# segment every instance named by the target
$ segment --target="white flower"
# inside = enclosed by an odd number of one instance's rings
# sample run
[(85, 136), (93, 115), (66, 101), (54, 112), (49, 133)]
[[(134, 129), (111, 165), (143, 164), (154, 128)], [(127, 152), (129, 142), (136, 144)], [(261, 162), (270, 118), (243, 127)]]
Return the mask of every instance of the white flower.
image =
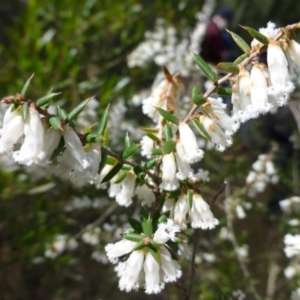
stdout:
[(68, 151), (68, 154), (72, 156), (75, 161), (82, 166), (83, 169), (86, 169), (89, 165), (86, 154), (83, 149), (82, 144), (78, 136), (75, 132), (72, 127), (68, 126), (65, 126), (64, 129), (63, 134), (65, 142), (66, 147), (66, 151), (64, 152)]
[(134, 194), (134, 190), (135, 184), (136, 175), (131, 171), (130, 171), (120, 184), (120, 190), (116, 195), (116, 200), (119, 205), (127, 207), (132, 204), (132, 198)]
[(137, 243), (135, 242), (124, 239), (122, 239), (122, 240), (114, 244), (108, 244), (105, 246), (105, 250), (108, 258), (110, 262), (114, 264), (118, 262), (118, 259), (119, 257), (131, 252), (133, 250)]
[(162, 182), (160, 186), (163, 190), (171, 191), (175, 190), (179, 187), (179, 183), (177, 178), (176, 177), (176, 167), (175, 158), (173, 153), (168, 153), (170, 154), (165, 154), (162, 159)]
[(13, 154), (13, 158), (18, 162), (22, 164), (31, 165), (34, 163), (38, 163), (43, 157), (43, 152), (42, 154), (44, 139), (44, 127), (41, 120), (40, 115), (36, 108), (34, 104), (32, 104), (29, 109), (29, 114), (26, 120), (24, 128), (25, 139), (19, 151), (15, 151)]
[(99, 165), (101, 161), (101, 144), (92, 143), (88, 152), (87, 153), (87, 160), (89, 165), (86, 171), (87, 175), (89, 178), (90, 183), (95, 183), (97, 180), (98, 182), (99, 173), (98, 175)]
[(3, 122), (3, 127), (1, 131), (0, 144), (0, 154), (2, 154), (6, 152), (8, 153), (12, 151), (13, 147), (17, 142), (19, 138), (23, 135), (24, 131), (24, 124), (23, 119), (18, 109), (11, 112), (12, 107), (11, 107), (6, 111)]
[(209, 174), (210, 173), (206, 170), (200, 169), (199, 168), (197, 173), (192, 175), (189, 179), (189, 182), (192, 183), (196, 183), (201, 181), (208, 182), (210, 181)]
[(67, 236), (65, 235), (58, 235), (54, 238), (56, 239), (50, 244), (47, 244), (46, 250), (44, 255), (49, 258), (53, 259), (57, 257), (59, 255), (66, 249), (67, 243)]
[(219, 224), (219, 222), (213, 215), (208, 204), (203, 200), (202, 196), (198, 194), (194, 194), (193, 197), (193, 202), (191, 210), (190, 217), (192, 222), (191, 224), (193, 228), (209, 229), (213, 228)]
[(175, 234), (180, 231), (179, 227), (176, 225), (175, 225), (173, 220), (169, 219), (168, 219), (166, 223), (160, 223), (158, 226), (158, 228), (154, 234), (153, 240), (157, 243), (162, 244), (163, 244), (170, 240), (175, 241)]
[(173, 282), (180, 278), (182, 274), (182, 271), (180, 270), (180, 266), (177, 261), (173, 260), (168, 250), (162, 247), (160, 250), (161, 265), (162, 269), (165, 274), (163, 280), (166, 282)]
[(92, 228), (83, 233), (82, 238), (82, 239), (86, 244), (95, 245), (99, 244), (99, 235), (100, 231), (101, 231), (99, 227), (94, 227), (96, 228)]
[(143, 136), (143, 137), (140, 143), (141, 143), (141, 155), (149, 159), (150, 158), (152, 157), (152, 150), (154, 146), (154, 142), (151, 138), (147, 136)]
[(299, 44), (294, 40), (289, 40), (288, 43), (287, 49), (285, 49), (288, 55), (295, 64), (299, 67), (300, 67), (300, 44)]
[(174, 219), (176, 223), (183, 227), (184, 225), (185, 227), (186, 219), (186, 214), (187, 214), (189, 210), (188, 205), (187, 198), (185, 194), (181, 194), (178, 199), (175, 205), (174, 212)]
[(183, 147), (185, 151), (185, 158), (186, 162), (190, 163), (194, 163), (199, 161), (203, 158), (204, 152), (200, 149), (199, 148), (196, 138), (193, 132), (189, 126), (185, 123), (180, 123), (178, 127), (180, 136), (180, 140)]
[(44, 138), (43, 151), (42, 149), (43, 154), (43, 158), (40, 164), (46, 164), (50, 163), (50, 159), (54, 151), (58, 146), (61, 138), (62, 137), (62, 133), (60, 130), (52, 128), (49, 128), (46, 132)]
[(297, 235), (286, 234), (284, 237), (284, 242), (285, 246), (284, 251), (287, 257), (289, 257), (298, 256), (300, 253), (300, 236), (299, 234)]
[(183, 180), (193, 175), (193, 171), (189, 163), (185, 161), (186, 155), (185, 149), (184, 149), (183, 145), (179, 139), (176, 144), (176, 154), (175, 152), (177, 166), (178, 168), (178, 172), (176, 175), (179, 180)]
[(246, 216), (245, 212), (242, 206), (241, 205), (237, 205), (236, 208), (236, 213), (238, 218), (240, 219), (244, 219)]
[(153, 203), (155, 202), (155, 196), (153, 192), (147, 185), (144, 184), (140, 186), (137, 186), (135, 191), (137, 196), (141, 201), (142, 199), (143, 204), (149, 206)]
[(285, 105), (288, 99), (290, 93), (294, 90), (294, 86), (290, 79), (288, 67), (288, 62), (284, 53), (278, 41), (270, 40), (268, 47), (267, 55), (267, 59), (270, 75), (271, 87), (269, 87), (268, 92), (272, 95), (276, 97), (279, 106)]

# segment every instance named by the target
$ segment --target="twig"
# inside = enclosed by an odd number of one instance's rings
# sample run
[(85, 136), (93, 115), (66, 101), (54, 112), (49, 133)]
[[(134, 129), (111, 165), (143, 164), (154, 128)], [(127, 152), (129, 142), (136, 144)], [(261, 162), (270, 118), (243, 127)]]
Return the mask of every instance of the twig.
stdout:
[(215, 203), (215, 202), (220, 194), (223, 193), (224, 189), (225, 190), (227, 184), (226, 180), (220, 190), (216, 193), (211, 202), (212, 207)]
[(266, 300), (273, 300), (276, 289), (276, 285), (277, 277), (281, 270), (279, 266), (272, 262), (270, 268), (267, 284), (266, 295)]

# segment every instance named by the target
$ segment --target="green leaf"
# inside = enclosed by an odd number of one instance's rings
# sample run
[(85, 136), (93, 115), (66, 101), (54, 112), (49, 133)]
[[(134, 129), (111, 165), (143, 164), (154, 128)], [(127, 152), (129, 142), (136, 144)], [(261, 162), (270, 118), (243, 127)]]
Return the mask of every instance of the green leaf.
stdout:
[(159, 158), (155, 157), (146, 162), (145, 167), (148, 169), (150, 169), (154, 167), (159, 162)]
[(152, 149), (152, 154), (155, 155), (163, 155), (163, 149), (159, 148), (154, 148), (156, 149)]
[(197, 105), (200, 105), (206, 102), (206, 99), (203, 97), (200, 86), (199, 85), (195, 85), (193, 88), (192, 93), (192, 102)]
[(59, 144), (55, 150), (53, 152), (51, 156), (50, 161), (52, 161), (58, 156), (62, 153), (64, 152), (65, 148), (65, 142), (63, 136), (62, 136), (60, 140)]
[(31, 76), (26, 82), (22, 89), (20, 94), (25, 98), (27, 95), (28, 91), (31, 81), (34, 76), (34, 74), (31, 75)]
[(51, 116), (49, 119), (49, 123), (54, 129), (58, 129), (62, 130), (61, 124), (61, 120), (55, 116)]
[(244, 26), (240, 26), (244, 29), (249, 32), (252, 37), (256, 39), (260, 42), (265, 45), (268, 45), (269, 41), (268, 38), (256, 30), (250, 27)]
[(231, 96), (232, 94), (232, 88), (226, 87), (219, 87), (216, 89), (216, 93), (219, 95), (227, 96)]
[(98, 135), (103, 135), (104, 132), (106, 128), (108, 119), (108, 112), (109, 106), (108, 106), (102, 115), (97, 132)]
[(163, 109), (156, 107), (158, 108), (156, 108), (161, 116), (162, 116), (167, 120), (173, 123), (178, 125), (179, 123), (179, 119), (175, 116), (169, 112)]
[(106, 163), (107, 157), (107, 153), (103, 151), (102, 150), (101, 158), (101, 162), (99, 164), (98, 173), (100, 173), (104, 167)]
[(146, 135), (154, 141), (159, 142), (160, 140), (157, 136), (150, 132), (146, 132)]
[(26, 121), (29, 109), (29, 105), (28, 102), (25, 102), (22, 106), (22, 118), (24, 122)]
[(166, 215), (161, 215), (158, 220), (158, 223), (166, 223), (168, 219)]
[(141, 242), (143, 239), (143, 238), (140, 234), (132, 233), (125, 233), (123, 234), (123, 238), (124, 238), (131, 241), (137, 242)]
[(122, 168), (122, 164), (121, 163), (117, 163), (104, 178), (103, 177), (102, 183), (104, 183), (108, 181), (114, 177)]
[(140, 216), (141, 220), (145, 220), (148, 219), (149, 215), (149, 214), (146, 208), (144, 207), (146, 206), (142, 206), (140, 212)]
[(37, 107), (41, 107), (45, 105), (49, 105), (50, 103), (52, 98), (62, 93), (50, 93), (40, 98), (36, 101), (36, 105)]
[(132, 251), (137, 251), (143, 249), (145, 247), (146, 247), (144, 240), (143, 240), (139, 242), (138, 243), (138, 244), (134, 247)]
[(220, 62), (222, 63), (218, 63), (216, 67), (217, 69), (227, 73), (237, 74), (239, 73), (239, 69), (237, 65), (233, 63), (227, 62)]
[(132, 143), (129, 137), (128, 133), (126, 133), (124, 141), (124, 147), (127, 148), (131, 146), (132, 144)]
[(58, 106), (57, 107), (57, 112), (59, 117), (64, 120), (66, 119), (68, 115), (66, 111)]
[(211, 141), (211, 137), (210, 136), (207, 132), (202, 124), (196, 119), (192, 119), (191, 121), (194, 126), (199, 133), (204, 137), (210, 141)]
[(166, 245), (166, 248), (169, 252), (173, 260), (178, 260), (178, 256), (177, 256), (176, 252), (173, 251), (172, 248), (171, 249), (169, 245)]
[(248, 57), (247, 54), (243, 54), (237, 58), (234, 62), (234, 64), (238, 64), (237, 65), (241, 63)]
[(238, 35), (233, 32), (226, 29), (229, 34), (230, 34), (237, 45), (241, 48), (244, 53), (248, 54), (250, 53), (251, 49), (247, 43)]
[(148, 219), (143, 220), (141, 224), (142, 226), (143, 232), (147, 237), (151, 237), (153, 233), (152, 221), (149, 217)]
[(121, 156), (124, 160), (125, 159), (133, 155), (137, 151), (140, 146), (140, 144), (134, 144), (130, 146), (123, 151)]
[(206, 76), (207, 77), (214, 82), (217, 82), (218, 78), (218, 77), (217, 73), (214, 72), (208, 63), (205, 62), (200, 56), (195, 53), (193, 53), (195, 62), (196, 62), (199, 67)]
[(141, 223), (137, 220), (133, 218), (130, 218), (129, 216), (128, 221), (129, 223), (134, 230), (138, 233), (142, 233), (143, 231)]
[(93, 98), (89, 98), (85, 100), (75, 107), (68, 115), (66, 119), (67, 122), (74, 120), (82, 111), (85, 108), (86, 104)]
[(189, 191), (188, 189), (187, 198), (190, 211), (192, 209), (193, 199), (193, 194), (190, 189)]
[(176, 142), (172, 140), (168, 140), (163, 147), (163, 154), (168, 154), (172, 152), (175, 148), (176, 144)]
[(114, 182), (112, 183), (117, 184), (123, 181), (128, 174), (128, 172), (124, 172), (118, 176), (114, 181)]
[(164, 128), (165, 130), (165, 136), (167, 141), (172, 139), (173, 138), (173, 134), (171, 126), (168, 124), (166, 124)]
[(150, 247), (149, 250), (150, 254), (152, 255), (159, 265), (161, 265), (161, 259), (157, 249), (154, 248), (153, 250), (153, 247)]

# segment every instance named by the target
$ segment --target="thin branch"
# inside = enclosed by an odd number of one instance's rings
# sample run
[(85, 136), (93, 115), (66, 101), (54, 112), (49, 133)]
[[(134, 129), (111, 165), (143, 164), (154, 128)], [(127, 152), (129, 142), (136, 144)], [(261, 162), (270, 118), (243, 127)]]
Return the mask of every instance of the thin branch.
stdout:
[(276, 284), (277, 278), (281, 270), (279, 266), (276, 264), (272, 262), (271, 265), (268, 277), (266, 293), (266, 300), (273, 300), (274, 298), (275, 293), (276, 289)]

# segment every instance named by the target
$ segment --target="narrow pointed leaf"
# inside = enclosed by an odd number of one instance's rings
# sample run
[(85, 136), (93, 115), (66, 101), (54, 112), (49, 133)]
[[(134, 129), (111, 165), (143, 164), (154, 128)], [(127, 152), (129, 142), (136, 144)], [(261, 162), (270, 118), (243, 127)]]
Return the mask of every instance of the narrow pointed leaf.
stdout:
[(269, 42), (267, 37), (262, 34), (256, 30), (250, 27), (244, 26), (240, 26), (244, 29), (249, 32), (252, 37), (256, 39), (260, 42), (265, 45), (268, 45)]
[(206, 102), (206, 99), (203, 97), (200, 86), (199, 85), (195, 85), (192, 91), (192, 102), (197, 105), (200, 105)]
[(173, 138), (173, 134), (171, 126), (168, 124), (166, 124), (164, 128), (165, 130), (165, 136), (167, 141), (172, 139)]
[(132, 145), (123, 151), (121, 156), (124, 160), (125, 159), (133, 155), (137, 151), (140, 146), (140, 144), (134, 144)]
[(50, 93), (40, 98), (36, 101), (36, 105), (37, 107), (41, 107), (45, 105), (49, 105), (50, 103), (52, 98), (62, 93)]
[(154, 148), (156, 149), (152, 149), (152, 154), (155, 155), (163, 155), (163, 149), (159, 148)]
[(28, 92), (32, 78), (33, 78), (34, 74), (31, 75), (31, 76), (26, 82), (22, 89), (20, 94), (25, 98)]
[(125, 138), (124, 143), (124, 147), (127, 148), (131, 146), (132, 144), (132, 143), (129, 137), (128, 133), (127, 132)]
[(133, 218), (131, 218), (129, 216), (128, 221), (131, 226), (137, 233), (141, 233), (142, 231), (142, 227), (141, 223), (137, 220)]
[(172, 259), (177, 261), (178, 259), (176, 252), (173, 251), (172, 248), (171, 248), (167, 245), (166, 244), (166, 248), (169, 252), (172, 258)]
[(208, 63), (205, 62), (200, 56), (195, 53), (193, 53), (195, 62), (196, 62), (199, 67), (206, 76), (207, 77), (214, 82), (216, 82), (218, 80), (218, 76), (216, 72), (213, 71), (213, 70)]
[(97, 132), (98, 135), (103, 135), (104, 132), (106, 128), (108, 119), (108, 112), (109, 106), (108, 106), (102, 115), (99, 125)]
[(241, 49), (244, 53), (249, 54), (251, 50), (251, 49), (247, 43), (238, 35), (235, 33), (231, 31), (227, 30), (227, 31), (232, 37), (235, 42)]
[(64, 120), (66, 119), (68, 115), (66, 111), (58, 106), (57, 107), (57, 112), (60, 118)]
[(82, 111), (84, 109), (86, 105), (92, 98), (89, 98), (85, 100), (75, 107), (68, 115), (66, 119), (66, 121), (70, 121), (75, 119)]
[(216, 93), (219, 95), (226, 96), (231, 96), (232, 94), (232, 89), (228, 87), (219, 87), (216, 89)]
[(142, 206), (140, 212), (140, 216), (141, 220), (145, 220), (148, 219), (149, 215), (149, 214), (146, 208), (144, 207), (146, 206)]
[(25, 102), (22, 106), (22, 118), (24, 122), (26, 121), (29, 109), (29, 105), (27, 101), (26, 104)]
[(237, 58), (234, 62), (234, 64), (238, 65), (239, 64), (240, 64), (248, 57), (247, 54), (243, 54)]
[(193, 193), (189, 190), (188, 189), (187, 197), (189, 208), (190, 210), (192, 208), (193, 200)]
[(159, 158), (155, 157), (146, 162), (145, 167), (148, 169), (150, 169), (154, 167), (159, 162)]
[(102, 150), (101, 157), (101, 162), (99, 164), (98, 173), (100, 173), (104, 167), (106, 163), (107, 155), (107, 153), (103, 151)]
[(219, 70), (223, 71), (227, 73), (237, 74), (239, 73), (239, 69), (237, 65), (233, 63), (227, 62), (222, 62), (218, 64), (217, 64), (216, 68)]
[(124, 172), (118, 176), (113, 182), (115, 184), (117, 184), (123, 181), (127, 175), (128, 173), (129, 172)]
[(161, 116), (162, 116), (167, 120), (173, 123), (178, 125), (179, 123), (179, 119), (175, 116), (169, 112), (165, 110), (160, 108), (156, 108)]
[(161, 259), (159, 254), (157, 250), (158, 249), (153, 249), (152, 247), (148, 249), (150, 250), (149, 251), (151, 255), (152, 255), (159, 265), (161, 265)]
[(104, 183), (108, 181), (114, 177), (122, 168), (122, 164), (118, 163), (117, 163), (104, 178), (102, 181), (102, 183)]
[(154, 141), (159, 142), (160, 140), (157, 136), (150, 132), (146, 132), (146, 135)]
[(140, 234), (132, 233), (125, 233), (123, 234), (123, 238), (124, 238), (131, 241), (137, 242), (141, 242), (143, 239), (143, 238)]
[(163, 152), (164, 154), (168, 154), (172, 152), (175, 148), (176, 144), (176, 142), (172, 140), (168, 140), (163, 147)]
[(166, 215), (163, 215), (159, 217), (158, 222), (159, 223), (166, 223), (168, 218), (167, 217)]
[(138, 242), (136, 246), (134, 247), (132, 251), (137, 251), (143, 249), (145, 247), (146, 247), (144, 240), (141, 240), (143, 241)]
[(58, 156), (62, 153), (64, 152), (65, 148), (65, 142), (63, 136), (62, 136), (60, 140), (59, 144), (55, 150), (53, 152), (51, 156), (50, 161), (52, 161)]
[(62, 130), (61, 124), (61, 120), (58, 118), (54, 116), (51, 116), (49, 119), (49, 124), (55, 129), (60, 129)]
[(150, 219), (145, 219), (147, 220), (143, 220), (141, 224), (142, 226), (143, 232), (147, 237), (151, 237), (153, 233), (152, 220)]
[(211, 137), (210, 136), (207, 132), (202, 124), (196, 119), (191, 119), (192, 123), (196, 129), (202, 136), (206, 138), (210, 141), (211, 141)]

